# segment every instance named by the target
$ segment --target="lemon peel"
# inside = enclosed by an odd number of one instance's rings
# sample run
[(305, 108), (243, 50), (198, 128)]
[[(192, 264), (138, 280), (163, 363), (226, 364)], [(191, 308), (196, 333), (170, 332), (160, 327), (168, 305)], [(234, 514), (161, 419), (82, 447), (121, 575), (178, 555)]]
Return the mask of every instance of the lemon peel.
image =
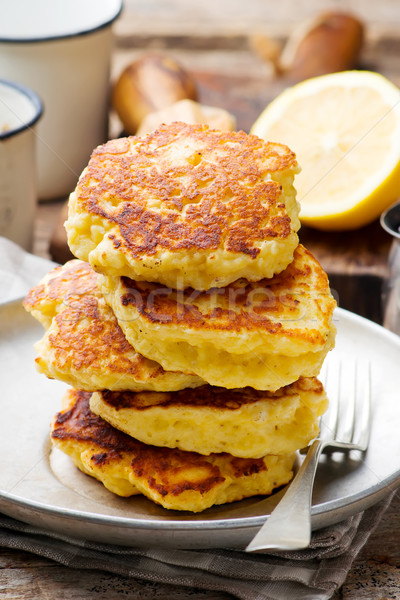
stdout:
[(269, 104), (252, 126), (251, 133), (264, 139), (286, 144), (295, 152), (302, 171), (296, 178), (297, 196), (301, 207), (300, 218), (303, 223), (322, 230), (342, 230), (359, 228), (373, 221), (400, 196), (400, 89), (381, 74), (369, 71), (347, 71), (313, 78), (288, 88)]

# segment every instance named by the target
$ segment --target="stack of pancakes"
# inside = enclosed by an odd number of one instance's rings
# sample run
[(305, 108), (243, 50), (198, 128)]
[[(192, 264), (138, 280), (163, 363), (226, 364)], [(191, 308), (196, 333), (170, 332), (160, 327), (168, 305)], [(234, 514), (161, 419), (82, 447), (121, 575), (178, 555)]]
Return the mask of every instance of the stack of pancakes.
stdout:
[(29, 294), (23, 304), (47, 328), (43, 339), (36, 344), (38, 371), (72, 385), (52, 426), (52, 441), (84, 472), (100, 480), (111, 491), (123, 496), (141, 493), (166, 508), (193, 511), (259, 494), (268, 494), (291, 479), (296, 452), (318, 434), (318, 419), (327, 408), (327, 398), (317, 377), (326, 354), (334, 345), (335, 330), (331, 320), (335, 304), (325, 272), (311, 254), (298, 242), (299, 212), (293, 181), (298, 168), (295, 156), (286, 146), (266, 142), (242, 132), (218, 132), (203, 126), (174, 123), (144, 137), (117, 138), (96, 149), (70, 198), (67, 226), (69, 246), (77, 259), (53, 270)]

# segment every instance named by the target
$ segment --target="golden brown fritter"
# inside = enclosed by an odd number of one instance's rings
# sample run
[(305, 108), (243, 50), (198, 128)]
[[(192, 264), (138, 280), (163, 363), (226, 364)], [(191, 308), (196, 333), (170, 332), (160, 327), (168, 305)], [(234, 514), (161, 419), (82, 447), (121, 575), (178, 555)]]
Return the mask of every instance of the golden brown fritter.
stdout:
[(90, 411), (89, 405), (90, 393), (70, 389), (65, 400), (66, 408), (55, 416), (51, 435), (54, 445), (72, 458), (73, 462), (84, 472), (98, 479), (112, 492), (124, 496), (141, 493), (166, 508), (199, 512), (215, 504), (230, 502), (258, 494), (270, 494), (275, 488), (288, 482), (291, 478), (294, 454), (279, 456), (272, 455), (257, 459), (236, 458), (228, 454), (213, 454), (207, 457), (191, 452), (146, 445), (117, 430)]
[(24, 308), (29, 312), (47, 328), (50, 326), (54, 316), (64, 309), (66, 305), (77, 302), (81, 297), (99, 297), (100, 293), (98, 288), (97, 275), (89, 265), (83, 261), (71, 260), (62, 266), (56, 267), (47, 273), (38, 284), (31, 289), (23, 301)]
[(51, 378), (59, 379), (75, 387), (89, 391), (105, 389), (116, 390), (153, 390), (158, 391), (175, 390), (204, 384), (200, 378), (194, 375), (177, 372), (167, 372), (156, 362), (142, 356), (127, 341), (111, 309), (105, 301), (97, 285), (98, 276), (87, 263), (77, 260), (72, 260), (61, 267), (57, 267), (48, 274), (40, 284), (32, 289), (24, 301), (25, 308), (47, 327), (46, 335), (34, 346), (37, 352), (36, 365), (39, 371)]
[(160, 282), (179, 290), (189, 286), (199, 289), (223, 286), (241, 277), (254, 281), (271, 276), (285, 268), (291, 260), (298, 241), (299, 209), (293, 185), (294, 174), (299, 171), (295, 156), (286, 146), (267, 142), (243, 132), (226, 132), (210, 130), (208, 126), (173, 123), (143, 137), (122, 138), (110, 141), (94, 150), (89, 162), (69, 200), (69, 215), (66, 224), (69, 245), (75, 256), (88, 261), (97, 271), (116, 276), (127, 276), (137, 280)]
[(327, 409), (327, 399), (321, 383), (315, 378), (302, 378), (296, 382), (275, 392), (259, 391), (249, 388), (230, 390), (206, 385), (195, 389), (187, 389), (176, 392), (115, 392), (105, 391), (93, 393), (90, 402), (91, 410), (118, 429), (145, 443), (196, 452), (206, 455), (218, 452), (227, 452), (235, 456), (249, 458), (258, 458), (268, 454), (286, 454), (304, 447), (318, 434), (318, 419)]
[(239, 280), (226, 287), (201, 292), (188, 288), (182, 291), (177, 291), (155, 284), (135, 281), (122, 277), (102, 277), (102, 288), (106, 299), (110, 304), (127, 338), (143, 355), (154, 358), (166, 369), (190, 370), (212, 385), (229, 388), (251, 386), (257, 389), (276, 390), (295, 381), (301, 376), (317, 376), (326, 353), (334, 346), (335, 330), (332, 322), (333, 311), (336, 304), (330, 292), (328, 278), (316, 259), (300, 244), (296, 249), (293, 261), (282, 273), (256, 283)]

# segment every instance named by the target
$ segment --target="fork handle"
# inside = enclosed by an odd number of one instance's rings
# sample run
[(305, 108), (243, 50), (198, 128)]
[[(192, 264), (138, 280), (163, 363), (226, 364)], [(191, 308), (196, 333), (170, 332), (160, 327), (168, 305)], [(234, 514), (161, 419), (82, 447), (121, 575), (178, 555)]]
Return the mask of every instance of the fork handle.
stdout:
[(305, 548), (309, 545), (311, 537), (311, 504), (313, 485), (319, 458), (325, 444), (322, 440), (315, 440), (310, 446), (303, 462), (295, 477), (290, 484), (288, 489), (259, 531), (245, 550), (250, 552), (268, 550), (292, 550)]

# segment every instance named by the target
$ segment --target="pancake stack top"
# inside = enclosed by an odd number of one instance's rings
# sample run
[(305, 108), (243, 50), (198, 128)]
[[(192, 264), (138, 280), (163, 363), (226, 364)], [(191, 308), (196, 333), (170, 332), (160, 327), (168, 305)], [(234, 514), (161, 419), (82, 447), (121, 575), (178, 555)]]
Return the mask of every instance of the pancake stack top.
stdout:
[(318, 433), (318, 419), (328, 405), (321, 383), (316, 379), (326, 354), (334, 345), (335, 330), (331, 321), (334, 305), (326, 275), (312, 255), (298, 243), (299, 211), (293, 181), (298, 168), (294, 154), (284, 145), (268, 143), (242, 132), (220, 132), (176, 122), (145, 137), (113, 140), (95, 150), (70, 199), (67, 229), (70, 248), (78, 258), (49, 273), (29, 294), (23, 304), (47, 329), (37, 346), (37, 370), (73, 385), (52, 425), (52, 440), (83, 471), (95, 477), (120, 496), (141, 493), (167, 508), (195, 511), (257, 494), (267, 494), (290, 480), (296, 450), (306, 445)]

